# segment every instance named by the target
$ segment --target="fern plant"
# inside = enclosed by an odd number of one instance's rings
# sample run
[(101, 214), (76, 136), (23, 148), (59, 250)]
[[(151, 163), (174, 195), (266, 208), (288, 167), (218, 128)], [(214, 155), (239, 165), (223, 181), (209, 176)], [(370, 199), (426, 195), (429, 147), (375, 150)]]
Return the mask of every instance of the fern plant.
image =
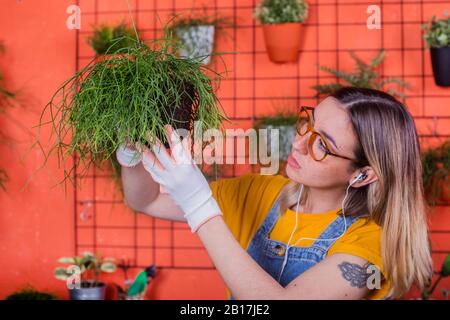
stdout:
[[(383, 78), (377, 73), (376, 68), (381, 64), (385, 57), (385, 51), (382, 49), (371, 61), (370, 63), (366, 63), (356, 55), (353, 51), (349, 51), (349, 53), (355, 62), (356, 66), (353, 72), (349, 72), (335, 69), (325, 66), (318, 66), (321, 70), (329, 73), (344, 81), (350, 85), (355, 87), (376, 89), (385, 91), (395, 96), (403, 98), (406, 95), (392, 87), (387, 87), (392, 84), (397, 84), (404, 88), (410, 89), (410, 85), (402, 79), (394, 77), (385, 77)], [(328, 94), (347, 85), (339, 83), (331, 83), (329, 84), (322, 84), (311, 87), (317, 91), (317, 96)]]

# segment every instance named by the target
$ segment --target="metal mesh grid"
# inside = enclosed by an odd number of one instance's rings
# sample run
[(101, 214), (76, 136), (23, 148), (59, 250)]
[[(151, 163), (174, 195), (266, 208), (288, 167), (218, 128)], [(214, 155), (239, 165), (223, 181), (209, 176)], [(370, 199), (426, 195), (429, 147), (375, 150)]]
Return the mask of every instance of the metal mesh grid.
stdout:
[[(432, 75), (421, 34), (411, 37), (411, 33), (426, 19), (430, 9), (440, 13), (436, 8), (448, 6), (448, 1), (309, 1), (311, 18), (306, 23), (308, 35), (297, 64), (279, 66), (269, 63), (263, 44), (260, 27), (251, 16), (256, 0), (239, 1), (235, 0), (221, 1), (202, 1), (210, 12), (221, 12), (232, 17), (236, 26), (229, 30), (232, 35), (232, 42), (219, 42), (222, 51), (238, 51), (239, 54), (224, 55), (229, 73), (222, 83), (218, 96), (235, 126), (250, 127), (261, 115), (271, 111), (271, 102), (275, 100), (288, 100), (297, 103), (316, 105), (319, 100), (309, 88), (313, 85), (337, 80), (333, 77), (309, 66), (318, 64), (338, 68), (348, 66), (348, 48), (352, 49), (363, 58), (373, 56), (383, 47), (388, 55), (382, 67), (379, 74), (400, 77), (413, 84), (413, 89), (405, 100), (415, 118), (423, 144), (434, 144), (450, 137), (450, 114), (437, 106), (443, 103), (448, 105), (450, 101), (450, 92), (434, 87)], [(185, 224), (160, 220), (133, 213), (124, 206), (122, 199), (110, 199), (111, 183), (108, 176), (94, 169), (82, 182), (83, 187), (74, 190), (75, 252), (90, 250), (130, 259), (134, 267), (144, 267), (154, 262), (161, 268), (215, 269), (199, 240), (192, 235)], [(161, 29), (158, 22), (154, 17), (157, 12), (162, 18), (170, 13), (189, 10), (193, 1), (182, 1), (130, 0), (135, 21), (144, 38), (157, 36)], [(87, 23), (100, 23), (114, 18), (128, 16), (125, 1), (79, 0), (83, 19)], [(365, 23), (357, 18), (366, 17), (365, 8), (375, 3), (382, 8), (382, 29), (375, 32), (363, 42), (353, 41), (349, 31), (364, 33)], [(93, 53), (87, 51), (84, 37), (91, 31), (85, 31), (83, 25), (76, 38), (76, 70), (93, 58)], [(239, 175), (252, 169), (247, 166), (234, 165), (225, 171), (223, 177)], [(361, 8), (362, 16), (345, 15), (345, 11)], [(450, 234), (445, 230), (431, 230), (437, 236)], [(442, 257), (447, 249), (432, 251)], [(288, 88), (288, 92), (276, 93), (276, 88)], [(222, 68), (218, 63), (212, 63), (215, 68)], [(420, 73), (412, 64), (418, 64)], [(400, 41), (393, 43), (393, 38)]]

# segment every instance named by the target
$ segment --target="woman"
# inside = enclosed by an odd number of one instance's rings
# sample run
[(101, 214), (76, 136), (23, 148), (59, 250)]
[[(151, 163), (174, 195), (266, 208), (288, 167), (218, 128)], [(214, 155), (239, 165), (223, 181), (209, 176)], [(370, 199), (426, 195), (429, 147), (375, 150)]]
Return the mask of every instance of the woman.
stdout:
[[(421, 289), (428, 285), (432, 275), (432, 262), (428, 238), (421, 175), (420, 147), (413, 119), (404, 106), (389, 94), (376, 90), (345, 87), (326, 97), (315, 108), (301, 107), (296, 136), (286, 168), (287, 178), (254, 174), (208, 183), (190, 157), (189, 148), (190, 138), (181, 140), (171, 127), (167, 127), (166, 134), (170, 143), (170, 155), (159, 143), (150, 150), (145, 147), (141, 161), (138, 151), (130, 146), (118, 148), (117, 156), (123, 167), (122, 176), (126, 200), (130, 207), (155, 217), (180, 221), (187, 221), (192, 231), (197, 233), (226, 284), (234, 299), (376, 299), (397, 298), (409, 290), (414, 283)], [(160, 186), (168, 193), (159, 193)]]

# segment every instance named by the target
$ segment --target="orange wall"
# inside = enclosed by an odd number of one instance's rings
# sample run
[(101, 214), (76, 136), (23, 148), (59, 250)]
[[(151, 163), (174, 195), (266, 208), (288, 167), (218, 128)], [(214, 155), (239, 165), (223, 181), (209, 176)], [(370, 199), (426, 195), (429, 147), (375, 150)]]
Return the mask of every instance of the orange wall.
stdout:
[[(10, 179), (7, 193), (0, 192), (0, 251), (2, 266), (0, 273), (0, 299), (29, 282), (38, 289), (47, 289), (66, 297), (66, 291), (62, 282), (53, 279), (52, 273), (59, 257), (93, 249), (118, 258), (131, 258), (139, 266), (154, 262), (163, 267), (149, 292), (149, 299), (225, 299), (225, 286), (197, 239), (191, 236), (184, 225), (156, 220), (133, 213), (111, 195), (111, 182), (94, 171), (96, 178), (83, 180), (83, 189), (72, 190), (69, 184), (66, 196), (62, 186), (52, 187), (64, 177), (55, 157), (51, 157), (45, 168), (32, 176), (45, 159), (37, 148), (29, 150), (37, 131), (31, 127), (37, 124), (43, 107), (59, 84), (75, 72), (77, 60), (81, 67), (94, 56), (84, 41), (91, 24), (97, 22), (117, 22), (127, 17), (125, 0), (81, 0), (81, 32), (66, 29), (66, 8), (77, 1), (59, 0), (27, 1), (2, 0), (0, 8), (0, 39), (5, 43), (6, 53), (0, 60), (0, 67), (11, 87), (20, 89), (22, 105), (0, 117), (1, 131), (14, 139), (10, 145), (0, 144), (0, 167), (6, 168)], [(237, 30), (228, 30), (228, 35), (235, 38), (235, 42), (226, 36), (219, 40), (216, 51), (239, 51), (236, 55), (223, 55), (229, 71), (218, 92), (228, 116), (233, 118), (234, 126), (248, 127), (256, 117), (273, 111), (283, 98), (290, 98), (293, 107), (298, 104), (314, 104), (318, 102), (310, 88), (313, 84), (334, 81), (329, 75), (317, 70), (316, 63), (348, 70), (354, 65), (345, 50), (353, 49), (364, 59), (371, 57), (383, 46), (387, 52), (386, 59), (380, 71), (387, 76), (403, 76), (413, 87), (406, 102), (415, 118), (424, 146), (437, 144), (450, 136), (450, 90), (434, 86), (428, 52), (422, 50), (420, 23), (435, 14), (441, 15), (450, 6), (443, 1), (409, 1), (402, 6), (398, 1), (383, 1), (383, 30), (369, 30), (365, 27), (366, 7), (374, 1), (353, 1), (310, 0), (310, 15), (304, 29), (303, 46), (298, 64), (273, 65), (266, 56), (261, 27), (252, 18), (253, 0), (202, 1), (211, 9), (237, 18)], [(155, 20), (155, 10), (165, 22), (169, 12), (191, 7), (192, 1), (130, 0), (133, 9), (138, 9), (135, 18), (144, 38), (151, 38), (161, 32)], [(450, 210), (448, 206), (438, 206), (430, 215), (435, 266), (440, 266), (445, 253), (450, 251)], [(236, 167), (232, 174), (238, 175), (248, 171), (248, 166)], [(119, 272), (106, 280), (123, 280)], [(80, 218), (82, 211), (92, 215), (86, 221)], [(440, 286), (450, 288), (450, 281), (446, 280)], [(222, 72), (223, 66), (219, 63), (213, 66)], [(50, 136), (47, 128), (42, 133), (44, 138)], [(191, 269), (192, 265), (207, 269)], [(436, 299), (442, 296), (437, 288)], [(86, 207), (90, 200), (94, 207)], [(195, 249), (182, 249), (188, 245)], [(77, 52), (76, 38), (80, 45)]]

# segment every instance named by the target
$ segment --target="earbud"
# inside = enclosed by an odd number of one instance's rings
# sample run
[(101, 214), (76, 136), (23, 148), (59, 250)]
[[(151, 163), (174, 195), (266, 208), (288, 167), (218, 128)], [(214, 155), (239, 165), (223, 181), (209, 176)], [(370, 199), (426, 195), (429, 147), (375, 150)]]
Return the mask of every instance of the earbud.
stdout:
[(366, 179), (367, 175), (365, 172), (361, 172), (351, 183), (352, 184), (359, 181), (364, 181)]

